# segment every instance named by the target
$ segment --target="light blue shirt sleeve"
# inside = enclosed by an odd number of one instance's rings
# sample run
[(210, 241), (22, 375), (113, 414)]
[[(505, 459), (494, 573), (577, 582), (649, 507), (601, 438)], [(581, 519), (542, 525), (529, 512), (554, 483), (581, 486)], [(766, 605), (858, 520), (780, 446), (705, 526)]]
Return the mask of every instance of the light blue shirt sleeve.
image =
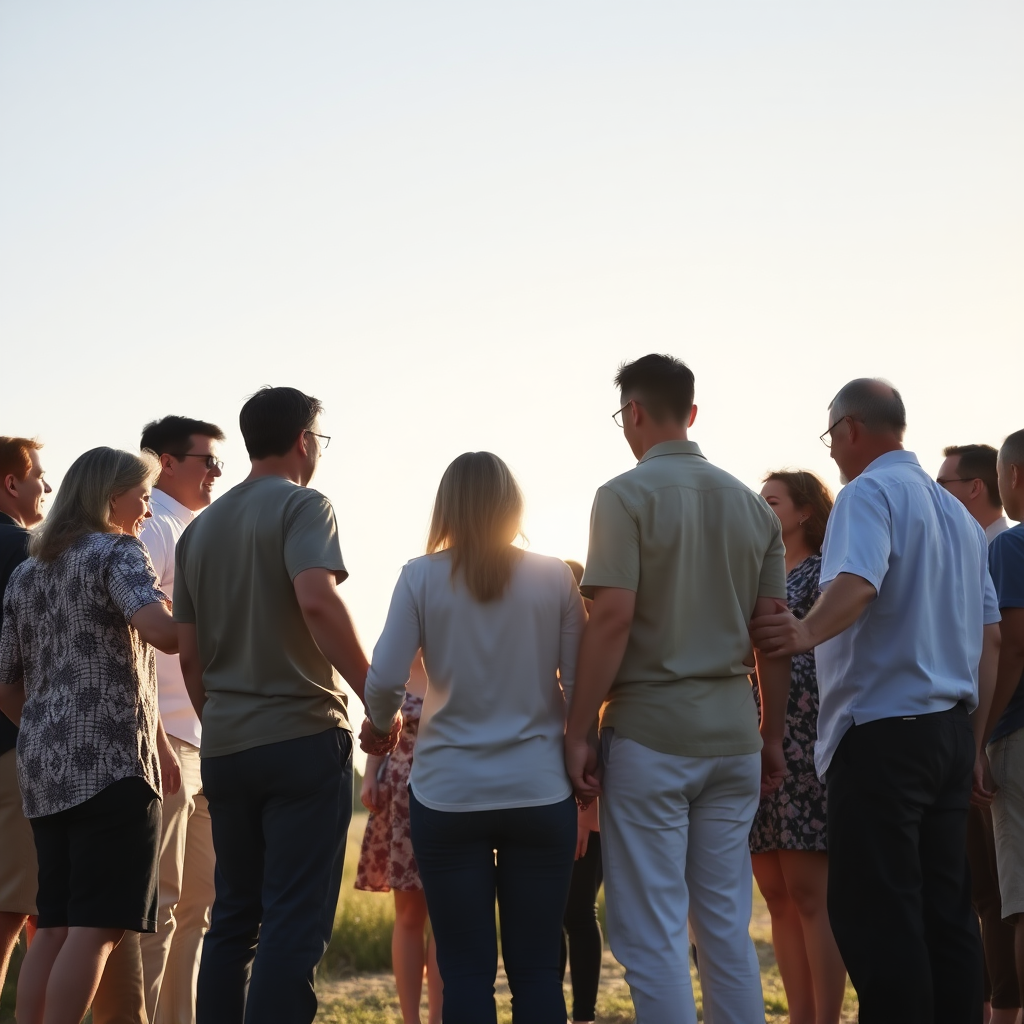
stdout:
[(853, 481), (839, 494), (828, 522), (825, 542), (823, 547), (820, 584), (823, 589), (841, 573), (856, 575), (872, 583), (877, 593), (888, 571), (892, 539), (891, 511), (880, 489), (869, 481)]

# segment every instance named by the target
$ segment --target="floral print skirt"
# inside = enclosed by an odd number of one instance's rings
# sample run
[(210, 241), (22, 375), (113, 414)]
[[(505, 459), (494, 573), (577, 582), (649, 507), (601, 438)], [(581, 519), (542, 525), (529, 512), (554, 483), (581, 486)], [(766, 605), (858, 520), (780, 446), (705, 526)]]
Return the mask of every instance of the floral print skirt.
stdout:
[(423, 890), (412, 847), (410, 832), (408, 785), (423, 699), (407, 694), (402, 707), (403, 727), (399, 745), (384, 764), (380, 785), (385, 806), (380, 813), (371, 813), (364, 834), (355, 885), (356, 889), (378, 892)]

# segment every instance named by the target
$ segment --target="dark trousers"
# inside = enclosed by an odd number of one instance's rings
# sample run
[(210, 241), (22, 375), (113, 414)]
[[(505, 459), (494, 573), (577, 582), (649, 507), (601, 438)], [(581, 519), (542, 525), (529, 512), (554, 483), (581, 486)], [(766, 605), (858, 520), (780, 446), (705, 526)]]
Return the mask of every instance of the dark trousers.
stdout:
[(1002, 919), (1001, 902), (995, 858), (995, 846), (991, 810), (971, 805), (969, 810), (967, 853), (972, 875), (972, 901), (980, 921), (986, 968), (985, 998), (998, 1010), (1020, 1007), (1020, 999), (1015, 962), (1014, 929), (1012, 924)]
[(317, 1003), (313, 987), (314, 971), (330, 940), (339, 894), (347, 832), (352, 810), (352, 742), (348, 732), (334, 728), (316, 735), (257, 747), (234, 754), (202, 759), (202, 780), (210, 811), (216, 859), (216, 894), (210, 929), (204, 940), (197, 994), (197, 1024), (307, 1024), (314, 1019)]
[(559, 945), (575, 850), (577, 813), (573, 797), (552, 805), (487, 811), (439, 812), (421, 804), (410, 789), (411, 836), (427, 902), (444, 989), (443, 1024), (496, 1024), (494, 984), (498, 962), (494, 907), (496, 896), (500, 914), (502, 953), (512, 997), (513, 1021), (517, 1024), (565, 1024), (566, 1012), (559, 972)]
[(577, 1021), (591, 1021), (595, 1020), (603, 946), (596, 905), (597, 895), (603, 880), (603, 871), (599, 831), (591, 831), (585, 855), (574, 863), (566, 908), (563, 921), (563, 933), (561, 953), (561, 972), (563, 979), (567, 961), (570, 967), (573, 998), (572, 1020)]
[(968, 811), (975, 751), (968, 715), (962, 704), (949, 711), (908, 718), (885, 719), (850, 728), (840, 743), (827, 772), (829, 865), (828, 911), (835, 938), (859, 998), (861, 1024), (980, 1024), (982, 1003), (982, 953), (976, 916), (972, 910), (970, 876), (965, 853)]

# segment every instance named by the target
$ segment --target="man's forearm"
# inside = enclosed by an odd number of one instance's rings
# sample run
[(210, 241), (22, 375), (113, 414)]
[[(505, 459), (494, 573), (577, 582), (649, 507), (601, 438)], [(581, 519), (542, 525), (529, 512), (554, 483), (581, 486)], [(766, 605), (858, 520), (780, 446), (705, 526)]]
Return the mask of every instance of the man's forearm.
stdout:
[(836, 636), (851, 626), (877, 595), (874, 586), (864, 578), (850, 573), (841, 573), (831, 582), (803, 621), (810, 649)]
[(762, 738), (765, 742), (781, 742), (784, 736), (788, 702), (791, 685), (791, 657), (765, 657), (755, 651), (756, 670), (761, 706), (761, 721), (760, 730)]
[(186, 667), (183, 660), (181, 667), (187, 693), (197, 716), (201, 722), (207, 697), (201, 669), (198, 665)]
[(999, 624), (984, 625), (982, 656), (979, 663), (978, 682), (978, 705), (972, 716), (972, 726), (977, 752), (982, 751), (991, 730), (988, 724), (991, 719), (991, 714), (997, 683), (1000, 643)]
[(572, 699), (566, 729), (567, 735), (581, 739), (590, 733), (597, 721), (599, 711), (611, 688), (625, 652), (631, 624), (603, 625), (592, 617), (588, 622), (582, 638)]
[(348, 612), (341, 598), (313, 609), (304, 610), (303, 614), (311, 634), (323, 654), (340, 673), (363, 703), (366, 677), (369, 665), (356, 634)]

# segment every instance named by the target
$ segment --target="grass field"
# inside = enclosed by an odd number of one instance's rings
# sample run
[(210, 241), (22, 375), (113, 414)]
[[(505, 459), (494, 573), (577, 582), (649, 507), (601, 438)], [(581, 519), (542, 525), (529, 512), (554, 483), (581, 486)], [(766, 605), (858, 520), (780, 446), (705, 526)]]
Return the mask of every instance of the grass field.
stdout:
[[(393, 920), (393, 902), (390, 896), (356, 891), (353, 887), (360, 842), (367, 815), (357, 813), (352, 822), (342, 890), (333, 937), (318, 974), (317, 989), (321, 1007), (315, 1019), (322, 1024), (402, 1024), (390, 968), (390, 933)], [(751, 932), (760, 962), (767, 1020), (775, 1024), (788, 1022), (787, 1003), (771, 947), (770, 924), (765, 904), (755, 889)], [(606, 949), (598, 1005), (598, 1024), (627, 1024), (633, 1020), (632, 1006), (621, 968)], [(0, 1005), (0, 1023), (13, 1021), (14, 985), (22, 953), (18, 951)], [(509, 994), (503, 971), (499, 973), (497, 990), (499, 1024), (509, 1024), (511, 1017)], [(856, 1020), (856, 997), (849, 987), (843, 1021)], [(700, 1016), (700, 983), (694, 974), (694, 989)], [(424, 991), (423, 1020), (427, 1020)], [(603, 921), (603, 892), (600, 907)]]

